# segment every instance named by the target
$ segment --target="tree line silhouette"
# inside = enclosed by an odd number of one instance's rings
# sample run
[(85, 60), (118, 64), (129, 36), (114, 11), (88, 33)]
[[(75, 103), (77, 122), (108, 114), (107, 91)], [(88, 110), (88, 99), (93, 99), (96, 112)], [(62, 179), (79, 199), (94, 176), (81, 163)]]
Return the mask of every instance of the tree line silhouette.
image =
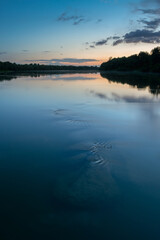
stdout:
[(81, 70), (86, 71), (91, 70), (96, 70), (100, 69), (96, 66), (73, 66), (55, 65), (49, 65), (33, 64), (19, 64), (8, 62), (1, 62), (0, 60), (0, 71), (3, 72), (10, 71), (17, 72), (34, 71), (32, 72), (41, 71), (73, 71), (77, 71)]
[(129, 57), (114, 58), (110, 58), (108, 62), (106, 62), (102, 63), (100, 67), (100, 71), (134, 71), (151, 72), (155, 72), (160, 73), (160, 47), (157, 47), (152, 50), (150, 54), (147, 52), (140, 52), (137, 56), (137, 54), (129, 56)]

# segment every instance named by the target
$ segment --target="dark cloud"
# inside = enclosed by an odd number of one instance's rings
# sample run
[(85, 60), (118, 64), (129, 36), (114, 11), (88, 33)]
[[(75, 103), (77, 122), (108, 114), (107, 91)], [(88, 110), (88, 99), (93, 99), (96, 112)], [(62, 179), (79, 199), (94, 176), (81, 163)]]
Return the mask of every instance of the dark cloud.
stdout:
[(77, 25), (80, 24), (80, 23), (85, 21), (85, 19), (83, 18), (82, 18), (78, 19), (78, 20), (73, 22), (73, 25)]
[(138, 9), (138, 11), (140, 11), (144, 14), (158, 15), (160, 14), (160, 8), (155, 8), (157, 9)]
[(117, 40), (113, 42), (113, 46), (116, 46), (124, 42), (122, 41), (124, 40), (120, 39), (118, 40)]
[(139, 22), (145, 25), (146, 28), (149, 29), (156, 30), (160, 25), (160, 18), (156, 18), (158, 19), (148, 20), (143, 19), (138, 21)]
[(103, 39), (105, 40), (102, 40), (95, 42), (95, 46), (99, 46), (106, 45), (108, 41), (108, 39)]
[(77, 15), (73, 15), (69, 16), (67, 13), (68, 12), (66, 12), (62, 13), (58, 18), (57, 21), (65, 22), (70, 21), (74, 24), (72, 25), (77, 25), (83, 22), (86, 22), (87, 20), (85, 17)]
[[(81, 23), (85, 22), (89, 22), (90, 20), (85, 17), (81, 15), (68, 15), (68, 14), (67, 12), (63, 12), (58, 18), (57, 21), (64, 22), (70, 21), (74, 24), (72, 25), (79, 25)], [(98, 19), (96, 20), (92, 20), (95, 22), (98, 24), (98, 23), (102, 22), (102, 19)]]
[(65, 58), (61, 59), (52, 59), (52, 61), (56, 62), (71, 63), (84, 63), (90, 62), (94, 62), (98, 61), (95, 59), (84, 59), (70, 58)]
[(71, 63), (69, 64), (76, 63), (87, 63), (92, 62), (96, 62), (99, 60), (93, 59), (85, 59), (69, 58), (65, 58), (61, 59), (49, 59), (51, 60), (45, 59), (30, 60), (26, 60), (26, 62), (40, 62), (46, 64), (66, 64)]
[(57, 20), (60, 21), (68, 21), (72, 20), (76, 21), (83, 16), (77, 16), (75, 15), (69, 16), (68, 17), (66, 12), (65, 12), (61, 14)]
[(151, 30), (142, 29), (144, 30), (140, 30), (132, 31), (126, 34), (120, 39), (114, 42), (113, 41), (113, 46), (115, 46), (122, 43), (160, 43), (160, 31), (155, 32)]
[[(150, 19), (148, 18), (149, 19), (144, 19), (138, 20), (138, 22), (144, 24), (146, 29), (150, 29), (154, 30), (158, 28), (160, 25), (160, 17), (156, 17), (160, 15), (160, 8), (153, 8), (149, 9), (145, 8), (145, 9), (140, 8), (136, 10), (142, 12), (142, 14), (147, 15), (147, 17), (150, 17)], [(160, 4), (160, 1), (156, 1), (159, 2)]]
[[(117, 40), (121, 38), (119, 36), (113, 36), (113, 37), (111, 37), (110, 39)], [(109, 39), (109, 38), (108, 39)]]
[[(108, 41), (111, 40), (117, 40), (121, 38), (118, 36), (111, 36), (113, 37), (108, 37), (105, 39), (99, 40), (91, 43), (89, 47), (91, 48), (95, 48), (95, 47), (107, 45)], [(87, 42), (84, 44), (89, 45), (89, 43)]]
[[(156, 7), (155, 3), (160, 4), (160, 0), (143, 0), (140, 2), (147, 5), (143, 5), (143, 8), (139, 8), (136, 10), (142, 12), (142, 14), (146, 15), (146, 18), (145, 18), (138, 20), (138, 24), (139, 23), (143, 24), (143, 29), (139, 30), (132, 31), (127, 33), (123, 36), (122, 37), (118, 36), (113, 36), (94, 42), (90, 43), (90, 48), (94, 48), (98, 46), (102, 46), (107, 45), (110, 40), (112, 40), (112, 46), (116, 46), (123, 43), (129, 44), (130, 43), (148, 43), (159, 44), (160, 42), (160, 31), (156, 30), (160, 27), (160, 17), (158, 17), (160, 14), (160, 7)], [(150, 4), (152, 4), (152, 8), (149, 8)]]
[(139, 30), (133, 31), (129, 33), (125, 34), (124, 39), (125, 42), (128, 43), (136, 43), (140, 42), (147, 43), (159, 43), (160, 41), (160, 31), (156, 32), (148, 30), (144, 30), (146, 29), (142, 30)]
[(28, 50), (22, 50), (22, 52), (26, 52), (25, 53), (30, 51)]
[(91, 48), (95, 48), (95, 46), (93, 45), (88, 46)]
[[(145, 29), (132, 31), (128, 33), (121, 37), (119, 36), (112, 36), (107, 38), (103, 40), (100, 40), (96, 42), (94, 42), (90, 45), (89, 46), (90, 48), (94, 48), (98, 46), (101, 46), (106, 45), (110, 40), (114, 41), (112, 43), (113, 46), (116, 46), (123, 43), (129, 44), (130, 43), (146, 43), (159, 44), (160, 42), (160, 31), (153, 31), (160, 25), (160, 21), (158, 18), (157, 21), (152, 21), (142, 20), (140, 21), (146, 25), (146, 27)], [(89, 43), (87, 41), (86, 45), (88, 46)]]

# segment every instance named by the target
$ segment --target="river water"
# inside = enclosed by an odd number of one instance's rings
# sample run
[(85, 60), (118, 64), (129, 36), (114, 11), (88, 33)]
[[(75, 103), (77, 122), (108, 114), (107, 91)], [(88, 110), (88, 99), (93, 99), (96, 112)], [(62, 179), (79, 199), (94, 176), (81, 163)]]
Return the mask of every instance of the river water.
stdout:
[(155, 84), (150, 84), (150, 80), (136, 81), (137, 76), (102, 76), (98, 73), (86, 74), (77, 74), (37, 75), (2, 78), (0, 82), (0, 217), (0, 239), (5, 240), (37, 240), (62, 240), (77, 240), (81, 239), (86, 240), (94, 239), (125, 240), (160, 239), (160, 139), (160, 107), (159, 86)]

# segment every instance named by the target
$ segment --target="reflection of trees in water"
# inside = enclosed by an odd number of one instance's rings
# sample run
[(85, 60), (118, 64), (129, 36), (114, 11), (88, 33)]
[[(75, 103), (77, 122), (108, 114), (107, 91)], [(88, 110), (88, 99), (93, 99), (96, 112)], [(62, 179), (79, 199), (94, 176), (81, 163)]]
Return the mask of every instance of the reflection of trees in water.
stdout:
[(116, 73), (107, 72), (109, 73), (101, 73), (101, 75), (102, 77), (107, 79), (110, 82), (114, 82), (118, 83), (127, 84), (138, 89), (146, 89), (148, 86), (150, 94), (157, 95), (157, 97), (160, 93), (160, 75), (149, 74), (127, 73), (120, 73), (114, 72)]
[(18, 78), (15, 76), (16, 77), (10, 76), (2, 76), (4, 75), (0, 76), (0, 81), (9, 81), (13, 79), (14, 79)]
[[(127, 84), (138, 89), (146, 89), (148, 86), (150, 94), (157, 95), (157, 97), (160, 93), (160, 75), (137, 73), (109, 72), (101, 72), (101, 77), (105, 78), (110, 82), (114, 82), (118, 83)], [(11, 73), (5, 74), (0, 75), (0, 81), (9, 81), (15, 79), (16, 79), (19, 77), (29, 77), (38, 78), (42, 76), (47, 76), (48, 74), (55, 75), (62, 74), (65, 72), (58, 71), (54, 73), (52, 72), (45, 72), (39, 73), (41, 72), (23, 73), (15, 74)], [(75, 74), (75, 72), (67, 72), (70, 74)]]
[(4, 74), (0, 75), (0, 81), (9, 81), (15, 79), (17, 79), (19, 77), (28, 77), (26, 76), (31, 77), (32, 77), (36, 78), (37, 76), (37, 78), (41, 76), (42, 75), (47, 75), (45, 74), (29, 73), (17, 74), (19, 75), (15, 74), (17, 75), (11, 74), (7, 73), (9, 74)]
[(158, 96), (160, 93), (160, 85), (156, 87), (158, 88), (156, 89), (149, 89), (149, 92), (154, 95)]
[[(19, 77), (29, 77), (38, 78), (42, 76), (54, 75), (69, 74), (73, 74), (71, 75), (78, 74), (82, 74), (97, 73), (97, 70), (92, 70), (93, 69), (89, 70), (62, 70), (46, 71), (41, 71), (21, 72), (17, 73), (13, 72), (4, 73), (0, 73), (0, 81), (7, 81), (11, 80), (16, 79)], [(84, 77), (83, 80), (85, 79)], [(87, 80), (89, 79), (88, 77)]]

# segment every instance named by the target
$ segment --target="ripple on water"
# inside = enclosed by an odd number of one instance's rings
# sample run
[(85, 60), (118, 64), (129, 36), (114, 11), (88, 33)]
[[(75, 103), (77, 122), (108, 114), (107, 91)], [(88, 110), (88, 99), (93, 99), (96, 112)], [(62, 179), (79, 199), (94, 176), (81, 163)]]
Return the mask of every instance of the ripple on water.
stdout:
[[(108, 202), (112, 202), (113, 199), (118, 192), (116, 183), (111, 173), (110, 168), (110, 162), (109, 152), (113, 150), (112, 144), (108, 141), (94, 141), (96, 142), (84, 143), (79, 143), (75, 145), (70, 147), (69, 151), (71, 155), (66, 161), (66, 169), (64, 165), (62, 172), (55, 180), (53, 189), (52, 193), (53, 199), (59, 206), (61, 208), (65, 206), (65, 208), (88, 209), (90, 208), (95, 209)], [(89, 127), (89, 122), (83, 119), (78, 118), (76, 114), (74, 114), (70, 111), (63, 109), (57, 109), (54, 113), (60, 116), (61, 120), (69, 124), (78, 126)]]
[(92, 144), (89, 150), (90, 155), (92, 156), (91, 159), (91, 163), (95, 165), (107, 165), (111, 162), (110, 161), (109, 157), (107, 153), (113, 149), (112, 144), (109, 142), (96, 142)]
[(90, 125), (89, 121), (84, 119), (78, 118), (75, 113), (72, 112), (66, 109), (57, 109), (52, 112), (56, 115), (57, 115), (62, 118), (61, 120), (68, 124), (75, 126), (82, 127), (89, 127)]
[(113, 149), (113, 145), (108, 141), (104, 142), (97, 142), (99, 141), (92, 143), (85, 143), (87, 144), (82, 143), (74, 145), (71, 148), (72, 151), (76, 151), (80, 153), (80, 157), (83, 151), (83, 155), (85, 155), (88, 162), (94, 165), (108, 165), (111, 161), (109, 155), (109, 151), (110, 153)]
[[(110, 168), (108, 164), (110, 163), (109, 158), (107, 155), (107, 151), (111, 151), (112, 147), (111, 143), (107, 142), (96, 142), (85, 147), (85, 144), (76, 145), (70, 148), (76, 150), (77, 154), (75, 154), (72, 158), (68, 160), (68, 164), (71, 169), (67, 171), (58, 179), (57, 178), (56, 186), (54, 189), (54, 193), (59, 202), (64, 201), (61, 205), (65, 204), (70, 208), (83, 209), (98, 208), (102, 205), (110, 204), (114, 200), (118, 193), (116, 182), (112, 176)], [(79, 155), (78, 152), (78, 147), (79, 149)]]
[(60, 108), (55, 110), (52, 112), (56, 115), (64, 115), (66, 113), (67, 109), (62, 109)]

